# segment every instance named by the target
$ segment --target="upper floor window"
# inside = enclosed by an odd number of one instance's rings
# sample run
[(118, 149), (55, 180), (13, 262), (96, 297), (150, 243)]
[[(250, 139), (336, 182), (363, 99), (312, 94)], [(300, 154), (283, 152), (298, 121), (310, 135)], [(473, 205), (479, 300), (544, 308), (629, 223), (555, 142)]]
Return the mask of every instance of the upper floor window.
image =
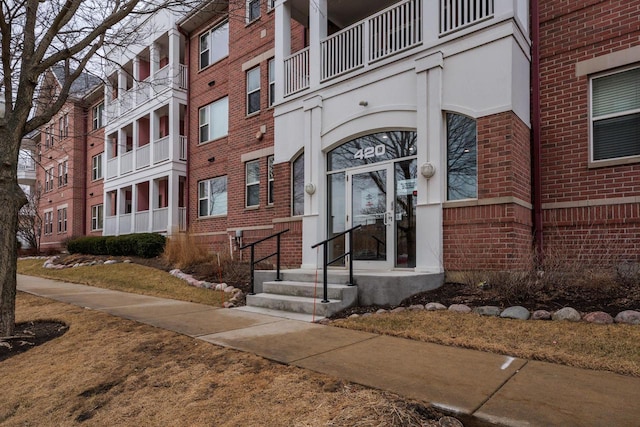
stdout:
[(260, 0), (247, 0), (247, 22), (251, 22), (259, 18), (261, 13), (260, 8)]
[(45, 169), (45, 183), (44, 188), (45, 192), (51, 191), (53, 190), (54, 182), (54, 169), (55, 168), (51, 167), (47, 169)]
[(65, 160), (64, 161), (58, 164), (58, 185), (59, 187), (66, 186), (68, 182), (68, 162), (69, 161)]
[(229, 23), (227, 21), (202, 34), (199, 41), (200, 61), (200, 70), (210, 65), (227, 56), (229, 52)]
[(456, 200), (473, 198), (477, 198), (477, 144), (476, 121), (469, 117), (452, 113), (447, 113), (446, 117), (447, 125), (447, 200)]
[(46, 211), (48, 212), (44, 212), (44, 221), (43, 219), (44, 225), (44, 235), (51, 235), (53, 232), (53, 211)]
[(260, 183), (260, 165), (258, 160), (254, 160), (246, 163), (246, 207), (253, 207), (259, 205)]
[(304, 152), (293, 161), (292, 168), (292, 216), (304, 215)]
[(251, 114), (260, 111), (260, 70), (259, 66), (247, 71), (246, 77), (247, 83), (247, 114)]
[(48, 148), (53, 147), (54, 143), (54, 134), (55, 130), (53, 125), (49, 125), (51, 126), (46, 126), (44, 131), (45, 135), (45, 147)]
[(104, 126), (103, 118), (104, 114), (104, 103), (101, 103), (93, 107), (92, 112), (92, 116), (93, 130), (99, 129), (100, 128)]
[(275, 102), (275, 61), (273, 58), (268, 61), (268, 106), (271, 107)]
[(267, 0), (267, 10), (272, 10), (275, 6), (275, 0)]
[(199, 142), (201, 143), (228, 135), (228, 96), (199, 109)]
[(593, 161), (605, 160), (635, 156), (640, 156), (640, 67), (592, 78), (591, 83), (591, 122), (592, 156)]
[(201, 217), (223, 215), (227, 214), (227, 176), (223, 176), (201, 181), (198, 184), (198, 195), (199, 205), (198, 216)]
[(267, 157), (268, 179), (268, 190), (267, 199), (269, 205), (273, 205), (274, 203), (274, 156), (272, 155)]
[(65, 114), (59, 118), (59, 135), (60, 139), (67, 137), (69, 134), (69, 128), (68, 130), (69, 123), (68, 118), (68, 114)]
[(102, 165), (103, 157), (103, 153), (101, 153), (97, 155), (92, 157), (92, 180), (96, 180), (101, 179), (103, 178)]
[(67, 231), (67, 207), (60, 209), (57, 210), (58, 222), (58, 227), (57, 229), (58, 233), (63, 233)]

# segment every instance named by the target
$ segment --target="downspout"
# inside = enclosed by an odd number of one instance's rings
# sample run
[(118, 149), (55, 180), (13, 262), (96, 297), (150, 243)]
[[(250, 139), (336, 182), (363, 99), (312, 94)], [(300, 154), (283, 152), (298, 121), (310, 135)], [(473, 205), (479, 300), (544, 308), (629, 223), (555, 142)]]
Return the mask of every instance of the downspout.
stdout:
[(180, 25), (176, 25), (178, 30), (186, 39), (185, 63), (187, 70), (187, 82), (186, 95), (187, 103), (185, 113), (185, 127), (187, 142), (186, 176), (184, 193), (183, 197), (185, 201), (186, 215), (185, 227), (187, 232), (189, 230), (190, 220), (189, 211), (190, 202), (189, 185), (190, 180), (191, 138), (190, 107), (191, 79), (190, 56), (190, 36), (182, 29)]
[(541, 197), (541, 157), (540, 88), (540, 51), (539, 47), (540, 39), (539, 0), (531, 0), (531, 16), (532, 56), (531, 79), (532, 83), (531, 87), (532, 105), (532, 136), (533, 202), (534, 211), (533, 215), (534, 237), (534, 241), (538, 264), (542, 263), (544, 255), (542, 206)]
[(82, 170), (82, 209), (82, 231), (81, 236), (86, 236), (91, 231), (86, 228), (88, 223), (86, 215), (88, 211), (87, 208), (87, 183), (91, 181), (88, 178), (88, 147), (87, 149), (88, 141), (88, 131), (89, 127), (87, 122), (90, 112), (90, 107), (88, 107), (84, 101), (82, 107), (85, 113), (83, 122), (82, 161), (83, 165)]

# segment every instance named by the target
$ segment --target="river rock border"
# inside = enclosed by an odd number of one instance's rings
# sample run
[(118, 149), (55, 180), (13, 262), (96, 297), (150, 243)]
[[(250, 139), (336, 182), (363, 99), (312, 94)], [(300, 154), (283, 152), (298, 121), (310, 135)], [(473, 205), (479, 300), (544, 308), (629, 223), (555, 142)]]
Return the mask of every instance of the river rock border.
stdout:
[[(178, 269), (174, 269), (169, 271), (171, 275), (185, 281), (188, 285), (200, 288), (209, 289), (223, 292), (233, 294), (229, 300), (224, 302), (223, 305), (226, 308), (233, 308), (239, 303), (244, 296), (243, 292), (239, 289), (224, 283), (213, 283), (196, 279), (191, 275), (184, 273)], [(132, 261), (128, 259), (120, 261), (114, 259), (104, 260), (95, 260), (83, 263), (77, 263), (72, 265), (56, 264), (55, 261), (57, 256), (46, 258), (42, 268), (53, 269), (57, 269), (74, 268), (97, 265), (108, 265), (115, 264), (120, 262), (125, 263), (131, 263)]]
[(615, 323), (635, 325), (640, 325), (640, 311), (632, 310), (626, 310), (619, 313), (614, 317), (605, 312), (601, 311), (591, 312), (582, 314), (573, 308), (569, 307), (565, 307), (554, 312), (550, 312), (545, 310), (538, 310), (531, 312), (523, 306), (514, 306), (503, 309), (496, 306), (483, 306), (472, 308), (464, 304), (453, 304), (448, 307), (437, 302), (431, 302), (425, 305), (418, 304), (407, 307), (400, 306), (390, 310), (384, 309), (379, 309), (375, 313), (353, 314), (348, 318), (366, 317), (374, 315), (383, 315), (387, 313), (399, 313), (407, 310), (424, 311), (439, 311), (446, 310), (461, 313), (473, 313), (484, 316), (523, 320), (544, 320), (577, 322), (582, 321), (595, 324), (611, 324)]

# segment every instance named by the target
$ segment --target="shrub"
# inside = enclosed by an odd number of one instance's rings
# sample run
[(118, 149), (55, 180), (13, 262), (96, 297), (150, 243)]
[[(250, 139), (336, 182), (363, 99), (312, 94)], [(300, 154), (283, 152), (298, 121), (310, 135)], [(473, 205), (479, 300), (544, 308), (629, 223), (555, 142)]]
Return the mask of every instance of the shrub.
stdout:
[(154, 257), (160, 255), (163, 251), (166, 240), (164, 236), (154, 233), (144, 233), (142, 234), (136, 234), (117, 236), (89, 236), (72, 239), (67, 242), (67, 250), (71, 253), (77, 253), (93, 255), (132, 256), (138, 256), (148, 258)]

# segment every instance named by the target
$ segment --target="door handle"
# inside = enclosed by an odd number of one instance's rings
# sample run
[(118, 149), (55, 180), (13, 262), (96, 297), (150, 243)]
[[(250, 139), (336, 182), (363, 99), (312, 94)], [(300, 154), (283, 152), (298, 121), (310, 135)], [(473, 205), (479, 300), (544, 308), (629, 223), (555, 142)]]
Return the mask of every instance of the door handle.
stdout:
[(386, 211), (384, 215), (384, 225), (388, 226), (393, 224), (393, 211)]

